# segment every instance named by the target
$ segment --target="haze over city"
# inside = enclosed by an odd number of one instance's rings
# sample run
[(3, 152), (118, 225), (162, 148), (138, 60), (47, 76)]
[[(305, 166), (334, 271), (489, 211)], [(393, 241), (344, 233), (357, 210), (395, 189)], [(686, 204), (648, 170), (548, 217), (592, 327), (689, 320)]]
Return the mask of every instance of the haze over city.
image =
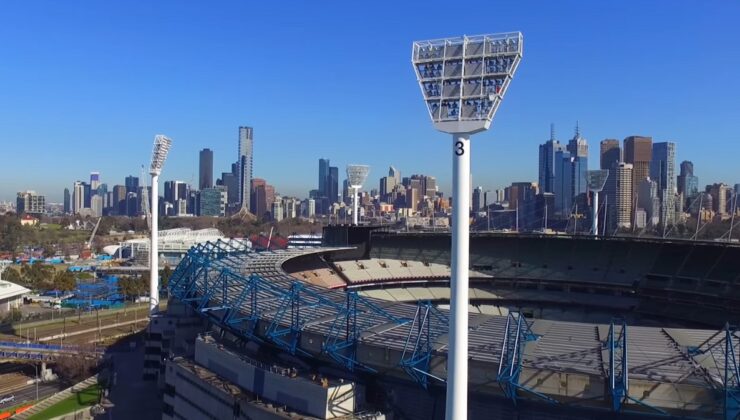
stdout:
[(431, 128), (410, 63), (410, 41), (449, 35), (519, 30), (526, 34), (525, 59), (490, 131), (473, 139), (473, 183), (492, 190), (517, 181), (537, 181), (537, 146), (549, 138), (551, 122), (561, 142), (571, 138), (577, 120), (590, 145), (590, 162), (598, 162), (598, 141), (640, 134), (677, 143), (676, 161), (692, 160), (702, 181), (737, 183), (740, 148), (736, 126), (740, 91), (734, 72), (740, 65), (734, 29), (740, 6), (737, 2), (719, 2), (710, 8), (696, 2), (629, 2), (612, 5), (578, 2), (470, 3), (475, 15), (440, 13), (444, 3), (350, 5), (343, 3), (307, 4), (287, 1), (276, 5), (227, 2), (215, 7), (201, 3), (64, 3), (50, 2), (5, 2), (0, 23), (0, 48), (0, 140), (4, 158), (0, 179), (0, 200), (13, 200), (18, 191), (32, 189), (48, 196), (47, 201), (61, 202), (63, 189), (97, 170), (108, 184), (120, 183), (126, 175), (138, 175), (140, 165), (148, 161), (153, 134), (165, 133), (175, 141), (162, 178), (197, 183), (199, 150), (206, 147), (214, 150), (214, 173), (226, 172), (235, 160), (238, 126), (254, 126), (254, 176), (267, 179), (283, 194), (306, 197), (315, 184), (318, 158), (327, 157), (337, 166), (358, 162), (371, 165), (370, 188), (391, 164), (408, 174), (423, 173), (438, 177), (441, 192), (451, 191), (447, 137)]

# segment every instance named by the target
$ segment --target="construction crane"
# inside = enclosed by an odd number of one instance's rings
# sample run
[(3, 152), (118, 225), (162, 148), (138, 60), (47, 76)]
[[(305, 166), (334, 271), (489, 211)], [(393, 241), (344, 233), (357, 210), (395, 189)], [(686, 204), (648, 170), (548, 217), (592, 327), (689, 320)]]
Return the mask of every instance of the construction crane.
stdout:
[(85, 248), (82, 252), (82, 258), (86, 259), (92, 257), (92, 245), (99, 226), (102, 219), (102, 217), (99, 217), (92, 231), (91, 235), (89, 239), (85, 244)]

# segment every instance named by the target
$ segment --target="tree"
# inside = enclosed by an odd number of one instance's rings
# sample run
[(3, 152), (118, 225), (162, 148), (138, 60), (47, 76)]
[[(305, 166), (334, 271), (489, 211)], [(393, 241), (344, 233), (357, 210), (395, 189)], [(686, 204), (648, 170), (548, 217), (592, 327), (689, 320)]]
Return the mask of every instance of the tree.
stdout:
[(32, 288), (38, 290), (50, 288), (53, 284), (54, 268), (50, 265), (44, 264), (39, 261), (32, 264), (24, 264), (21, 269), (21, 273), (23, 277), (23, 284), (29, 286)]
[(3, 280), (13, 283), (19, 284), (23, 283), (21, 276), (17, 270), (11, 267), (7, 267), (3, 273), (2, 272), (2, 276)]
[(172, 271), (168, 264), (163, 269), (161, 273), (161, 287), (163, 288), (167, 288), (169, 283), (169, 280), (172, 274)]
[(76, 282), (75, 277), (73, 273), (65, 270), (58, 272), (54, 277), (53, 283), (54, 289), (62, 292), (66, 292), (70, 291), (75, 290), (76, 286)]

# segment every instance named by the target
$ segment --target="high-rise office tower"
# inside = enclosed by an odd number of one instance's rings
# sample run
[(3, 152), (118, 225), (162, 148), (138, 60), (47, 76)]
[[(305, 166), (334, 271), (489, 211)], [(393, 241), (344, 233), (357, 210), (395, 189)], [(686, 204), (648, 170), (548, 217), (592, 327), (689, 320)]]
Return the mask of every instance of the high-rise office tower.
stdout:
[(401, 172), (393, 166), (390, 166), (388, 176), (395, 179), (395, 184), (400, 184), (401, 182)]
[(694, 164), (690, 161), (683, 161), (680, 165), (680, 173), (677, 179), (677, 187), (678, 193), (684, 197), (686, 201), (685, 205), (689, 207), (699, 194), (699, 182), (698, 177), (694, 175)]
[(552, 188), (550, 191), (542, 191), (554, 193), (555, 198), (555, 203), (554, 214), (562, 218), (566, 218), (570, 216), (573, 199), (574, 178), (573, 165), (575, 159), (567, 150), (558, 150), (555, 154), (555, 158), (553, 164), (553, 175), (550, 181)]
[(555, 139), (554, 125), (551, 124), (551, 132), (550, 139), (543, 144), (539, 146), (539, 151), (538, 182), (540, 188), (545, 192), (553, 192), (555, 185), (554, 187), (556, 159), (556, 153), (565, 151), (567, 149)]
[(129, 176), (125, 178), (125, 182), (126, 192), (129, 193), (137, 193), (139, 188), (139, 178), (134, 176)]
[(272, 207), (271, 206), (275, 199), (274, 187), (266, 183), (265, 179), (257, 178), (252, 179), (252, 200), (255, 207), (254, 213), (259, 219), (263, 219), (266, 213), (270, 212)]
[(218, 187), (207, 188), (200, 191), (199, 198), (199, 215), (203, 216), (220, 217), (225, 216), (225, 212), (227, 197), (226, 189), (222, 186), (216, 186)]
[(630, 229), (632, 222), (633, 196), (633, 164), (620, 162), (613, 169), (615, 172), (614, 182), (615, 200), (614, 213), (610, 219), (612, 224), (619, 228)]
[(85, 204), (85, 191), (84, 184), (80, 181), (76, 181), (73, 185), (72, 195), (72, 209), (74, 214), (78, 214), (85, 207), (84, 202)]
[(71, 196), (70, 191), (68, 188), (64, 188), (63, 203), (63, 210), (65, 214), (70, 214), (72, 210), (71, 205)]
[(579, 126), (576, 125), (574, 137), (569, 142), (566, 148), (570, 153), (572, 166), (572, 180), (571, 194), (574, 199), (582, 194), (586, 194), (588, 189), (587, 182), (588, 160), (588, 144), (586, 139), (581, 136)]
[(661, 210), (660, 219), (663, 224), (673, 224), (675, 220), (675, 196), (677, 191), (676, 184), (675, 161), (675, 152), (676, 144), (672, 142), (659, 142), (652, 145), (652, 157), (650, 165), (650, 178), (656, 182), (658, 194), (661, 204)]
[(717, 215), (723, 216), (727, 215), (730, 210), (728, 204), (730, 203), (731, 195), (731, 188), (727, 185), (723, 183), (714, 183), (716, 184), (708, 185), (706, 189), (712, 198), (712, 209)]
[(330, 201), (329, 204), (332, 204), (338, 201), (339, 195), (339, 191), (338, 187), (339, 183), (339, 176), (338, 167), (331, 166), (329, 169), (329, 173), (327, 181), (326, 191)]
[(327, 186), (327, 178), (329, 175), (330, 159), (320, 158), (319, 160), (318, 183), (318, 187), (319, 197), (327, 197), (328, 195), (326, 190)]
[(125, 186), (121, 185), (114, 185), (112, 192), (112, 201), (111, 206), (114, 210), (115, 214), (121, 216), (126, 216), (126, 190)]
[(648, 177), (639, 183), (637, 195), (637, 207), (642, 209), (645, 211), (647, 220), (647, 225), (653, 227), (657, 225), (660, 221), (660, 205), (658, 183)]
[(241, 208), (248, 211), (250, 209), (251, 181), (253, 174), (253, 129), (250, 127), (239, 127), (239, 146), (238, 150), (239, 154), (239, 200)]
[(624, 154), (623, 158), (625, 163), (632, 164), (632, 179), (633, 185), (632, 190), (636, 191), (639, 184), (642, 180), (650, 176), (650, 163), (652, 159), (652, 138), (641, 136), (630, 136), (624, 139)]
[(90, 175), (90, 187), (93, 192), (96, 192), (100, 184), (100, 173), (98, 172), (91, 172)]
[[(213, 151), (207, 148), (205, 148), (199, 152), (199, 189), (201, 190), (213, 187)], [(240, 131), (240, 138), (241, 136), (241, 129)], [(251, 147), (250, 149), (250, 155), (251, 153)]]
[(600, 142), (600, 169), (605, 169), (609, 170), (615, 165), (622, 161), (621, 150), (619, 141), (615, 139), (605, 139)]
[(477, 212), (481, 210), (482, 206), (481, 200), (483, 194), (483, 190), (482, 186), (478, 186), (473, 190), (472, 205), (472, 211), (477, 213)]

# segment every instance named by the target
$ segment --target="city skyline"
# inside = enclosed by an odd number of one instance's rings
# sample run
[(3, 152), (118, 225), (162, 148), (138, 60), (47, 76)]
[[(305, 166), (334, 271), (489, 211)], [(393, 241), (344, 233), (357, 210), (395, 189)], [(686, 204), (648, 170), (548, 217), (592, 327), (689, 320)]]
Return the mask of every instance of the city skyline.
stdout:
[[(315, 160), (327, 155), (338, 168), (359, 160), (373, 167), (398, 166), (405, 173), (434, 173), (442, 191), (450, 192), (450, 177), (445, 136), (430, 128), (409, 68), (409, 40), (421, 36), (440, 37), (460, 32), (483, 33), (492, 29), (489, 22), (467, 24), (453, 17), (440, 33), (438, 15), (423, 11), (418, 20), (435, 29), (416, 26), (384, 32), (381, 43), (374, 37), (381, 14), (369, 7), (343, 20), (321, 8), (230, 4), (217, 9), (183, 5), (176, 10), (177, 20), (156, 21), (172, 11), (172, 4), (152, 4), (153, 14), (139, 18), (137, 6), (120, 10), (112, 5), (75, 8), (48, 3), (31, 23), (21, 16), (33, 15), (36, 5), (12, 5), (0, 19), (0, 34), (18, 41), (0, 46), (2, 56), (16, 58), (0, 68), (4, 99), (0, 104), (0, 139), (7, 155), (22, 157), (5, 162), (0, 179), (0, 201), (12, 201), (18, 191), (33, 190), (46, 195), (49, 202), (61, 202), (64, 189), (98, 169), (106, 183), (136, 174), (148, 158), (151, 135), (166, 132), (175, 142), (162, 178), (198, 184), (198, 151), (206, 147), (214, 151), (214, 178), (234, 162), (234, 130), (244, 124), (257, 128), (253, 176), (264, 178), (286, 195), (304, 197), (314, 186)], [(541, 14), (531, 15), (526, 5), (506, 6), (480, 5), (482, 12), (497, 12), (496, 30), (523, 30), (527, 40), (527, 61), (516, 76), (527, 80), (513, 85), (513, 98), (498, 111), (506, 115), (472, 143), (474, 183), (492, 191), (518, 181), (537, 181), (537, 163), (530, 156), (548, 137), (548, 124), (554, 120), (558, 140), (570, 139), (576, 119), (592, 147), (588, 157), (592, 168), (599, 157), (596, 145), (603, 139), (642, 135), (677, 143), (676, 162), (692, 160), (702, 181), (737, 183), (735, 169), (740, 150), (734, 116), (740, 88), (730, 73), (740, 62), (738, 55), (729, 53), (738, 4), (721, 4), (711, 10), (677, 2), (669, 9), (657, 3), (633, 2), (613, 8), (572, 3), (538, 5)], [(276, 42), (290, 42), (294, 61), (315, 84), (303, 84), (292, 69), (276, 69), (271, 66), (240, 66), (244, 63), (277, 60), (270, 48), (249, 41), (251, 36), (276, 37)], [(716, 65), (709, 74), (696, 74), (685, 62), (684, 49), (693, 49), (697, 62), (712, 60)], [(283, 103), (269, 99), (290, 93), (296, 104), (310, 102), (285, 123)], [(217, 23), (234, 15), (258, 17), (250, 28), (225, 28)], [(362, 87), (365, 101), (355, 101), (351, 107), (340, 106), (344, 93)], [(316, 37), (298, 37), (302, 21), (315, 20)], [(399, 19), (419, 10), (397, 4)], [(30, 137), (41, 152), (31, 156), (25, 148)], [(283, 81), (276, 94), (274, 84), (260, 84), (265, 77)], [(164, 30), (138, 32), (138, 25), (156, 27), (161, 22)], [(694, 34), (709, 31), (715, 35), (708, 44)], [(174, 71), (158, 71), (155, 64), (173, 63)], [(549, 15), (578, 19), (578, 25), (568, 25), (566, 19), (548, 19)], [(75, 53), (59, 56), (60, 45), (69, 46)], [(325, 51), (320, 59), (310, 52), (317, 44)], [(232, 62), (237, 49), (249, 57)], [(116, 28), (115, 35), (104, 30), (108, 25)], [(618, 30), (603, 24), (620, 22)], [(690, 24), (695, 30), (686, 33), (682, 28)], [(194, 32), (179, 27), (203, 27)]]

